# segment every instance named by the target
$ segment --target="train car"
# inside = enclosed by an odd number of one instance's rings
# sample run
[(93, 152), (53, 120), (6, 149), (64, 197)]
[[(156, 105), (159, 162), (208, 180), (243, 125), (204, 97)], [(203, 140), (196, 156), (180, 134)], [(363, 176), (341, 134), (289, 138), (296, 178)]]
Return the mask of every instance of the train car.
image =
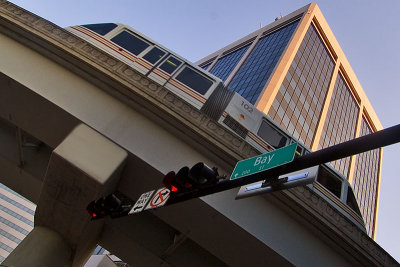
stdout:
[(111, 55), (124, 62), (140, 73), (147, 76), (159, 85), (163, 86), (193, 105), (200, 109), (212, 93), (218, 86), (222, 87), (222, 81), (213, 75), (200, 68), (128, 26), (117, 23), (103, 23), (101, 24), (91, 24), (68, 27), (67, 30), (80, 37)]

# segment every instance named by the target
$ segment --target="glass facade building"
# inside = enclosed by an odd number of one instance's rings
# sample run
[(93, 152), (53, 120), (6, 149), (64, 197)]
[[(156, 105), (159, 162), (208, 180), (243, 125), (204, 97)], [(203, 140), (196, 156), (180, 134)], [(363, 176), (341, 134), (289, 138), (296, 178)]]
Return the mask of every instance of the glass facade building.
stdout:
[[(381, 156), (381, 149), (377, 149), (357, 155), (356, 158), (356, 162), (354, 170), (354, 192), (362, 214), (365, 220), (366, 226), (369, 232), (373, 231), (374, 223), (374, 214), (376, 210), (376, 206), (379, 181), (379, 172)], [(363, 117), (361, 123), (360, 136), (362, 136), (371, 133), (372, 131), (366, 118)], [(364, 177), (369, 177), (369, 179), (364, 179)]]
[(311, 25), (308, 30), (282, 83), (271, 107), (268, 113), (273, 120), (277, 122), (297, 139), (310, 148), (317, 128), (318, 122), (327, 93), (334, 66), (334, 63), (329, 53), (325, 48), (314, 26)]
[[(197, 64), (222, 79), (227, 88), (240, 94), (271, 118), (307, 148), (313, 151), (324, 148), (382, 129), (380, 122), (357, 78), (321, 12), (316, 4), (310, 4), (266, 26), (198, 61)], [(369, 235), (374, 239), (376, 234), (376, 224), (380, 177), (381, 149), (339, 160), (330, 163), (352, 186), (358, 204)]]
[(245, 98), (253, 105), (258, 98), (266, 82), (270, 76), (295, 29), (299, 21), (296, 21), (269, 34), (259, 39), (253, 50), (243, 63), (227, 87), (231, 90), (237, 92)]
[(232, 71), (244, 54), (248, 49), (250, 45), (246, 45), (224, 56), (217, 60), (216, 64), (211, 68), (210, 72), (218, 77), (222, 80), (225, 81), (226, 79)]
[[(359, 111), (360, 110), (357, 102), (354, 98), (341, 73), (339, 73), (336, 80), (332, 97), (329, 109), (321, 135), (319, 148), (324, 148), (353, 139), (356, 134), (356, 127)], [(350, 161), (350, 157), (333, 162), (332, 165), (346, 177), (349, 175)]]

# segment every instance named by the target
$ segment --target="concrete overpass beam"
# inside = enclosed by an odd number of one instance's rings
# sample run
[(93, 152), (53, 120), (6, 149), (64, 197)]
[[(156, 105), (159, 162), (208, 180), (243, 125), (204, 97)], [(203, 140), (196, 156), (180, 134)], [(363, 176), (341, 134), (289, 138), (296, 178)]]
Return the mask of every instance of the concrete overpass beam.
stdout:
[(87, 204), (98, 197), (114, 192), (120, 179), (121, 170), (124, 166), (127, 156), (127, 152), (97, 132), (82, 123), (76, 127), (52, 153), (41, 191), (35, 216), (35, 227), (41, 226), (57, 232), (72, 251), (72, 266), (82, 266), (92, 252), (99, 239), (104, 224), (103, 220), (99, 221), (90, 221), (86, 209)]
[(45, 266), (71, 266), (72, 262), (71, 257), (72, 253), (72, 249), (65, 241), (60, 234), (46, 227), (36, 226), (18, 246), (6, 259), (2, 264), (4, 266), (11, 266), (15, 267), (24, 266), (40, 267)]

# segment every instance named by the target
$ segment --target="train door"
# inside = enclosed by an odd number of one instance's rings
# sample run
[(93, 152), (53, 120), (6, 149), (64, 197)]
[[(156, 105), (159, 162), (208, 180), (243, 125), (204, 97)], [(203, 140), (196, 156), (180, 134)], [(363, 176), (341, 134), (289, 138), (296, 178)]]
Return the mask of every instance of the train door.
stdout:
[(165, 85), (166, 83), (171, 77), (178, 69), (183, 63), (183, 61), (179, 59), (172, 55), (169, 55), (169, 56), (154, 68), (148, 75), (148, 77), (155, 81), (159, 84), (161, 85)]

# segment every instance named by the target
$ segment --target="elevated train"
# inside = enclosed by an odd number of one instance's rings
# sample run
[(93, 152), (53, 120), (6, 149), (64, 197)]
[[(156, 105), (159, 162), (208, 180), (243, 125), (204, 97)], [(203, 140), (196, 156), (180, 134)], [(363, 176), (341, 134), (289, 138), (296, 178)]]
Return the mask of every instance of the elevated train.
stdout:
[[(163, 86), (215, 120), (220, 124), (248, 142), (262, 153), (268, 152), (285, 146), (295, 142), (299, 143), (295, 155), (300, 156), (310, 151), (274, 122), (265, 114), (257, 109), (240, 95), (225, 88), (221, 80), (210, 73), (195, 65), (128, 26), (116, 23), (102, 23), (68, 27), (67, 30), (130, 66), (156, 83)], [(317, 177), (317, 181), (308, 187), (333, 205), (344, 211), (344, 215), (365, 231), (365, 225), (351, 187), (346, 178), (325, 163)]]

